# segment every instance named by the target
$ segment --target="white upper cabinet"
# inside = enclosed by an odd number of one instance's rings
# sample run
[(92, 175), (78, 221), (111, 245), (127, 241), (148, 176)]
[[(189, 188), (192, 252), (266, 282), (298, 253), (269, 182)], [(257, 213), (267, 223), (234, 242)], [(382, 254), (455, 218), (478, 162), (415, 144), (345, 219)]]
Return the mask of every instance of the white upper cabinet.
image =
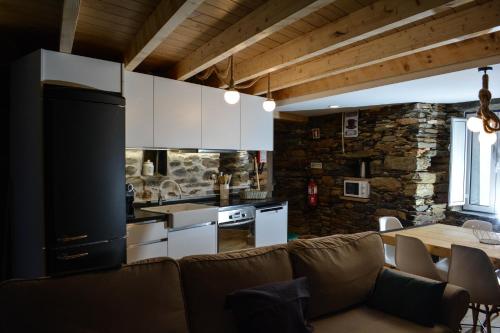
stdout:
[(154, 124), (153, 98), (154, 86), (154, 80), (153, 76), (134, 72), (124, 71), (123, 94), (126, 99), (126, 148), (154, 147), (154, 134), (153, 130)]
[(260, 150), (273, 151), (273, 112), (268, 112), (264, 111), (262, 104), (266, 98), (243, 94), (241, 96), (241, 150)]
[(224, 90), (203, 86), (202, 89), (202, 148), (207, 149), (223, 149), (240, 150), (240, 102), (233, 105), (226, 103), (224, 99)]
[(155, 147), (168, 148), (202, 148), (202, 86), (179, 81), (158, 77), (154, 77), (154, 143)]
[(121, 64), (113, 62), (74, 55), (70, 54), (51, 51), (41, 50), (42, 64), (41, 81), (56, 83), (69, 83), (73, 85), (107, 91), (116, 92), (122, 92), (121, 87)]

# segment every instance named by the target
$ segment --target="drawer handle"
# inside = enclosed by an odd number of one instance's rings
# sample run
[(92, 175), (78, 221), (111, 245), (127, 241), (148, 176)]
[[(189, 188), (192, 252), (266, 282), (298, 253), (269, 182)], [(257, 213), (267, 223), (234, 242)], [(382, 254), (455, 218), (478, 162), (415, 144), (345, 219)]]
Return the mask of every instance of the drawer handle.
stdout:
[(87, 256), (88, 256), (89, 253), (87, 252), (83, 252), (85, 253), (80, 253), (72, 255), (66, 255), (58, 256), (57, 259), (60, 260), (72, 260), (80, 258)]
[(66, 243), (69, 242), (80, 240), (87, 238), (88, 236), (87, 234), (83, 234), (83, 235), (74, 236), (70, 236), (66, 237), (58, 238), (58, 242)]

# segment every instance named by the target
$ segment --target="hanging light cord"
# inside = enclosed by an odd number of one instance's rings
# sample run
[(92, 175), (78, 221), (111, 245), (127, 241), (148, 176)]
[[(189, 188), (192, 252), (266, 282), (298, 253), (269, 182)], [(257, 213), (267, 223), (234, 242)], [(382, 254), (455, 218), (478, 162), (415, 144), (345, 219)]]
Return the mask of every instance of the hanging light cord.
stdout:
[(483, 120), (483, 128), (486, 133), (493, 133), (500, 130), (500, 120), (496, 114), (489, 109), (491, 98), (491, 93), (489, 90), (489, 78), (487, 74), (487, 70), (491, 69), (491, 67), (484, 67), (479, 69), (480, 71), (484, 71), (482, 78), (482, 88), (479, 92), (480, 107), (477, 112), (477, 116)]
[[(259, 80), (265, 76), (257, 77), (245, 84), (241, 84), (235, 85), (234, 83), (234, 79), (233, 75), (234, 71), (233, 56), (231, 55), (226, 67), (223, 71), (219, 69), (214, 65), (207, 69), (201, 74), (197, 75), (196, 78), (202, 81), (206, 81), (209, 77), (215, 74), (222, 83), (227, 86), (231, 88), (231, 81), (233, 89), (247, 89), (251, 87)], [(227, 81), (229, 76), (229, 82)]]

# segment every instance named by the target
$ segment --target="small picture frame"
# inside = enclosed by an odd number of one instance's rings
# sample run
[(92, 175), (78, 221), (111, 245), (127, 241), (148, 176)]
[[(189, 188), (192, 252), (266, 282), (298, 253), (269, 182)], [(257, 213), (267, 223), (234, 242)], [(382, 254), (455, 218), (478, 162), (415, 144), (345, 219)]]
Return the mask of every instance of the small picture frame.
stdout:
[(354, 111), (352, 112), (346, 112), (344, 118), (344, 137), (357, 137), (358, 135), (358, 119), (359, 113), (358, 111)]

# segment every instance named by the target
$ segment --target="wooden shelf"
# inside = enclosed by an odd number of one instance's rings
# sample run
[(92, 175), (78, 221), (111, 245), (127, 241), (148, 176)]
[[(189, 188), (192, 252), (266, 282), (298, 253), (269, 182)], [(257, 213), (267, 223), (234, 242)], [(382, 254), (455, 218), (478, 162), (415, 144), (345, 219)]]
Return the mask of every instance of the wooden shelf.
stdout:
[(366, 203), (369, 202), (370, 199), (368, 198), (360, 198), (345, 196), (340, 196), (340, 199), (344, 200), (348, 200), (353, 201)]

